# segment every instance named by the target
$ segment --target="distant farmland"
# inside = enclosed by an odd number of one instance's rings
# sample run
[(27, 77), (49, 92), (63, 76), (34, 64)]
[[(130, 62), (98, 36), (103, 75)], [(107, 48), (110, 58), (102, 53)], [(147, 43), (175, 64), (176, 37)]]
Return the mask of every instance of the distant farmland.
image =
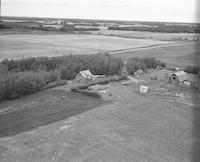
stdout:
[(121, 52), (114, 54), (113, 55), (113, 56), (125, 58), (134, 57), (138, 56), (139, 57), (147, 57), (151, 56), (161, 60), (167, 63), (168, 66), (178, 67), (177, 66), (183, 67), (189, 65), (196, 65), (200, 66), (199, 64), (200, 60), (200, 52), (199, 54), (200, 48), (200, 43), (192, 43), (190, 44), (185, 44), (181, 45), (156, 48), (152, 48), (141, 50), (129, 52)]
[(9, 59), (17, 59), (30, 57), (47, 56), (55, 56), (75, 54), (94, 54), (100, 52), (112, 51), (119, 50), (134, 48), (146, 47), (156, 45), (169, 44), (174, 42), (140, 39), (122, 38), (110, 36), (94, 35), (83, 35), (69, 34), (55, 35), (51, 34), (47, 35), (41, 34), (43, 35), (29, 34), (11, 34), (9, 35), (0, 35), (0, 60), (8, 58)]

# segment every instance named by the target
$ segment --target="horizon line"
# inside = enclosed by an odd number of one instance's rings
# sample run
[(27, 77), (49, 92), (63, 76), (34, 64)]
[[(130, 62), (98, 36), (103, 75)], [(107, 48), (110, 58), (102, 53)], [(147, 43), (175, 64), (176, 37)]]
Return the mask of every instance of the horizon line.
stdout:
[(174, 21), (159, 21), (153, 20), (155, 21), (151, 20), (124, 20), (108, 19), (98, 19), (82, 18), (71, 18), (55, 17), (49, 17), (43, 16), (45, 17), (35, 16), (17, 16), (5, 15), (1, 15), (1, 20), (3, 17), (18, 18), (34, 18), (49, 19), (64, 19), (79, 20), (84, 20), (99, 21), (117, 21), (132, 22), (145, 22), (160, 23), (178, 23), (182, 24), (180, 23), (191, 24), (200, 24), (200, 22), (190, 22)]

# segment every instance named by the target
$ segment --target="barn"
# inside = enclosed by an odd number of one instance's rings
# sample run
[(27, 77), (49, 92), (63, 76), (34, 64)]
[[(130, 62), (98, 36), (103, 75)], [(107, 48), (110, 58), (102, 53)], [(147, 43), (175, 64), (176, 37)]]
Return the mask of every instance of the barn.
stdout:
[(86, 83), (90, 81), (94, 80), (95, 76), (88, 70), (83, 70), (85, 71), (80, 71), (76, 76), (75, 80), (82, 83)]
[(188, 79), (187, 74), (183, 71), (179, 71), (177, 72), (172, 74), (169, 78), (169, 83), (176, 85), (182, 85), (184, 82), (185, 81), (189, 80)]

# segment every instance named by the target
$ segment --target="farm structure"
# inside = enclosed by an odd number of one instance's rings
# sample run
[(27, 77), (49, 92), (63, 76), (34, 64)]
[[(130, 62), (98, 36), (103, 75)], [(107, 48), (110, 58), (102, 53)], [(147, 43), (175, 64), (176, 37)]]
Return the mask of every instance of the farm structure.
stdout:
[(80, 71), (76, 76), (75, 80), (81, 83), (86, 83), (95, 79), (95, 76), (88, 70), (83, 70), (85, 71)]
[(188, 78), (187, 74), (183, 71), (179, 71), (177, 72), (172, 74), (169, 78), (169, 83), (171, 83), (175, 85), (183, 85), (186, 80), (187, 82)]

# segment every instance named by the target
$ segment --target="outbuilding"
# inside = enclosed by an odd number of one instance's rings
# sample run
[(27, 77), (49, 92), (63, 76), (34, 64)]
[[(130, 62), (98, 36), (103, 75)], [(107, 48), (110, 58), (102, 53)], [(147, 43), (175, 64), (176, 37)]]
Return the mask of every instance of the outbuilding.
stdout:
[(188, 79), (187, 74), (183, 71), (179, 71), (177, 72), (172, 74), (169, 78), (169, 83), (176, 85), (182, 85), (184, 82), (185, 81), (189, 80)]
[(88, 70), (83, 70), (85, 71), (80, 71), (76, 76), (75, 80), (82, 83), (86, 83), (90, 81), (94, 80), (95, 76)]

